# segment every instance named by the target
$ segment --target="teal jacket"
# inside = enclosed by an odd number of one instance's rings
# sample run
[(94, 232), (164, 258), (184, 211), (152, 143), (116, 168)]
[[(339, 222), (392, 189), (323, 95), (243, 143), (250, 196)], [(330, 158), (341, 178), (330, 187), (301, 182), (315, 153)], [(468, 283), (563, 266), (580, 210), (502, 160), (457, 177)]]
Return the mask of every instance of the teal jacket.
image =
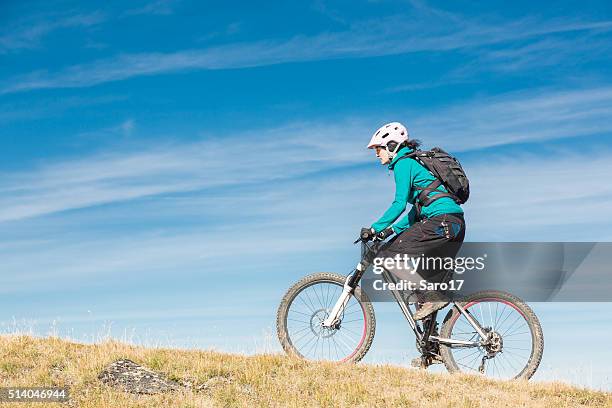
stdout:
[[(405, 230), (415, 223), (416, 219), (416, 209), (414, 206), (415, 201), (420, 191), (415, 189), (415, 187), (424, 187), (434, 181), (435, 177), (422, 165), (415, 160), (411, 159), (397, 160), (402, 156), (413, 151), (411, 148), (405, 147), (399, 150), (397, 154), (391, 162), (389, 166), (393, 168), (396, 188), (395, 199), (391, 205), (378, 221), (371, 226), (376, 232), (380, 232), (394, 223), (405, 210), (408, 203), (412, 204), (413, 206), (409, 213), (394, 225), (392, 227), (394, 232), (398, 234)], [(451, 197), (443, 197), (433, 202), (429, 205), (421, 208), (421, 215), (425, 217), (431, 217), (443, 214), (452, 213), (464, 213), (461, 208)], [(445, 186), (440, 186), (436, 191), (446, 192)], [(429, 197), (433, 197), (437, 193), (434, 191), (429, 194)]]

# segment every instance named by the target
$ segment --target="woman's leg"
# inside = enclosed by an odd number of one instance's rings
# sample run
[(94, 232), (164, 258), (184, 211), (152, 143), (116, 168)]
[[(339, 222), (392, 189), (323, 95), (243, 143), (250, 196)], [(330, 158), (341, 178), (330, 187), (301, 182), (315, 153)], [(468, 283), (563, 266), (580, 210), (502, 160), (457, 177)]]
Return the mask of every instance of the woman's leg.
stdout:
[[(413, 282), (418, 286), (424, 280), (430, 283), (439, 283), (448, 281), (453, 273), (443, 268), (443, 259), (448, 258), (454, 258), (459, 250), (465, 235), (465, 225), (461, 214), (445, 214), (422, 220), (416, 223), (393, 240), (377, 257), (382, 258), (393, 258), (401, 262), (386, 263), (385, 268), (396, 277), (403, 280)], [(427, 316), (433, 312), (442, 308), (448, 304), (448, 300), (443, 293), (435, 291), (418, 292), (419, 302), (423, 304), (415, 316), (417, 320)], [(387, 269), (387, 265), (393, 265)]]

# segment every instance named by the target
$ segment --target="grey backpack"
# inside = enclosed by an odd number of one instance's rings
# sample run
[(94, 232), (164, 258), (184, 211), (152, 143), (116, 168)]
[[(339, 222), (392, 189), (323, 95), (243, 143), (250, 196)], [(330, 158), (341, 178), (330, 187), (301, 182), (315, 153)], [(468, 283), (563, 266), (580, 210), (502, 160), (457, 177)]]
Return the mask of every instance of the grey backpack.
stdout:
[[(469, 197), (469, 181), (461, 165), (458, 160), (439, 147), (435, 147), (428, 151), (417, 150), (400, 157), (395, 164), (400, 160), (410, 158), (415, 160), (421, 164), (436, 177), (436, 180), (424, 187), (419, 189), (421, 191), (415, 203), (420, 214), (420, 208), (429, 205), (436, 200), (445, 197), (449, 197), (459, 204), (465, 203)], [(444, 186), (449, 193), (439, 192), (431, 197), (427, 197), (431, 192), (436, 190), (440, 185)]]

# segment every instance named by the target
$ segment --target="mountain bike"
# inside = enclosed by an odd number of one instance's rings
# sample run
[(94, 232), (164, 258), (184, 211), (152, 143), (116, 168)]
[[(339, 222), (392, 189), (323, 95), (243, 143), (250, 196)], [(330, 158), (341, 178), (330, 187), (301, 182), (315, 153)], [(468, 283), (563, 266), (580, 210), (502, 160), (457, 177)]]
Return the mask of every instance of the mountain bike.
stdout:
[[(474, 373), (500, 379), (529, 379), (537, 370), (543, 354), (543, 332), (537, 316), (527, 304), (514, 295), (496, 290), (480, 291), (449, 303), (450, 309), (444, 317), (439, 331), (438, 315), (441, 311), (433, 313), (421, 321), (415, 321), (413, 316), (419, 305), (399, 291), (389, 290), (416, 336), (416, 346), (422, 356), (415, 361), (419, 367), (426, 368), (433, 364), (442, 363), (449, 372)], [(315, 273), (305, 277), (293, 285), (283, 297), (277, 313), (277, 334), (285, 353), (309, 360), (324, 360), (351, 363), (361, 361), (372, 345), (376, 326), (374, 309), (367, 294), (359, 284), (365, 272), (384, 245), (381, 241), (367, 242), (360, 237), (355, 243), (362, 242), (361, 259), (354, 270), (346, 276), (333, 273)], [(383, 268), (382, 277), (387, 282), (395, 282), (389, 271)]]

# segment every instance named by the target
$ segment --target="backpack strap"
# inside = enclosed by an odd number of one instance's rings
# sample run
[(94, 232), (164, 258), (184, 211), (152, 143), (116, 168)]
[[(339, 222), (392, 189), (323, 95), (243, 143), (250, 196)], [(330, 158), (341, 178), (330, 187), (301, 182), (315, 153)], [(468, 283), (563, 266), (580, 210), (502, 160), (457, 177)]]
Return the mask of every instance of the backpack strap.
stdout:
[[(414, 205), (416, 210), (416, 219), (419, 220), (421, 219), (421, 209), (429, 205), (435, 201), (441, 198), (445, 197), (449, 197), (456, 201), (456, 197), (454, 195), (436, 189), (442, 184), (440, 180), (436, 179), (425, 187), (415, 187), (415, 190), (421, 190), (415, 201)], [(428, 197), (429, 194), (434, 191), (438, 192), (432, 197)]]
[[(423, 188), (415, 188), (415, 190), (422, 190), (417, 198), (423, 207), (429, 205), (440, 198), (447, 197), (453, 198), (454, 200), (456, 199), (454, 195), (449, 193), (438, 190), (436, 189), (443, 184), (439, 179), (436, 179), (427, 186)], [(429, 194), (434, 191), (438, 193), (433, 196), (434, 197), (429, 197)]]
[(413, 158), (420, 152), (418, 151), (412, 151), (414, 152), (404, 154), (404, 155), (400, 157), (392, 164), (388, 166), (389, 168), (389, 170), (393, 170), (396, 164), (401, 160), (409, 158)]

